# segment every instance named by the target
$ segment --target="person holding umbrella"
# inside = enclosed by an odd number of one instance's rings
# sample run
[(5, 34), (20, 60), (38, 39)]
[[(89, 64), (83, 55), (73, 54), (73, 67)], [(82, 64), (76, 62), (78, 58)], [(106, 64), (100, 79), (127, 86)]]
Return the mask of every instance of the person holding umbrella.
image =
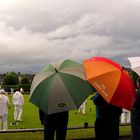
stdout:
[(56, 140), (65, 140), (66, 138), (67, 129), (68, 119), (68, 113), (69, 115), (68, 111), (65, 111), (61, 112), (48, 115), (43, 111), (40, 108), (39, 111), (39, 117), (42, 124), (43, 126), (44, 124), (44, 140), (54, 140), (54, 136), (56, 131)]
[(42, 123), (44, 126), (44, 139), (47, 140), (53, 140), (55, 131), (56, 131), (56, 139), (59, 140), (65, 140), (68, 121), (68, 111), (71, 110), (77, 110), (83, 102), (93, 91), (93, 89), (86, 79), (85, 74), (84, 68), (82, 64), (73, 60), (67, 59), (59, 62), (53, 63), (52, 63), (45, 67), (38, 73), (34, 76), (31, 86), (30, 93), (30, 101), (40, 109), (40, 119)]
[(95, 129), (95, 134), (96, 140), (101, 140), (105, 139), (110, 140), (118, 140), (119, 138), (119, 130), (120, 116), (122, 112), (122, 109), (120, 107), (114, 106), (110, 104), (107, 103), (102, 96), (98, 93), (97, 92), (95, 96), (93, 96), (93, 101), (96, 106), (96, 112)]
[(140, 140), (140, 77), (138, 77), (136, 84), (137, 84), (136, 97), (136, 99), (131, 109), (131, 121), (132, 135), (132, 140)]

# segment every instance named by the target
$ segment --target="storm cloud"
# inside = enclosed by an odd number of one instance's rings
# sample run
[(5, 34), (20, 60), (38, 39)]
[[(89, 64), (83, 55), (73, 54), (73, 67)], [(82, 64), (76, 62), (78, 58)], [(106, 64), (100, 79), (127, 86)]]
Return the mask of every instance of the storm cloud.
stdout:
[(0, 50), (0, 73), (11, 71), (18, 71), (26, 73), (33, 73), (37, 72), (42, 68), (50, 63), (67, 59), (73, 59), (80, 62), (93, 56), (101, 56), (111, 58), (119, 63), (124, 66), (129, 67), (128, 57), (136, 56), (140, 56), (140, 48), (139, 50), (140, 42), (140, 15), (139, 17), (140, 9), (140, 1), (136, 0), (101, 0), (103, 1), (95, 0), (72, 0), (68, 1), (64, 0), (30, 0), (26, 1), (12, 0), (0, 1)]

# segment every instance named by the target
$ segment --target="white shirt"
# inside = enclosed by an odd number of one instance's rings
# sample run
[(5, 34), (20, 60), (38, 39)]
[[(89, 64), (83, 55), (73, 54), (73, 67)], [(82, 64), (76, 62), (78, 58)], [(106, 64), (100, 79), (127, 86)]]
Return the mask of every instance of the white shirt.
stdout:
[(18, 91), (16, 91), (13, 95), (13, 104), (16, 105), (24, 105), (24, 98), (22, 94)]
[(122, 114), (123, 113), (129, 113), (129, 110), (123, 108)]
[(3, 116), (8, 114), (8, 105), (10, 104), (9, 99), (6, 95), (0, 94), (0, 116)]

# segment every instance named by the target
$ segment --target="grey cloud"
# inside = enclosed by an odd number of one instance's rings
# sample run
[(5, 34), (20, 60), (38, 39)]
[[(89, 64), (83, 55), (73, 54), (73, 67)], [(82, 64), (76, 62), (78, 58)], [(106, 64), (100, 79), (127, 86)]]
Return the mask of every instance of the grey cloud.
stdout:
[(140, 2), (136, 0), (113, 0), (101, 0), (103, 1), (95, 0), (72, 0), (68, 1), (64, 0), (32, 0), (26, 1), (10, 0), (14, 2), (6, 6), (0, 6), (0, 39), (0, 58), (2, 61), (0, 64), (1, 68), (0, 72), (8, 71), (13, 70), (24, 72), (36, 72), (42, 67), (47, 65), (52, 62), (70, 58), (79, 61), (97, 55), (111, 58), (117, 61), (123, 65), (128, 66), (127, 57), (139, 55), (140, 54), (139, 47), (140, 43), (139, 22), (140, 24), (139, 15), (139, 8)]

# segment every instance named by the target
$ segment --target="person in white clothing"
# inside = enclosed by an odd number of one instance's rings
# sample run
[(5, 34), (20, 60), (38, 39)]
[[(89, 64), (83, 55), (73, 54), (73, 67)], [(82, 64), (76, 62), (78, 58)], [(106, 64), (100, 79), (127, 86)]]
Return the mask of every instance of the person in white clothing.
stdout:
[(10, 104), (8, 96), (5, 95), (5, 90), (1, 89), (0, 92), (0, 130), (4, 130), (8, 129), (7, 123), (8, 109), (9, 104)]
[(21, 92), (17, 91), (13, 94), (13, 98), (14, 112), (14, 120), (17, 121), (22, 121), (22, 120), (21, 117), (22, 119), (22, 115), (23, 109), (22, 108), (24, 104), (24, 97)]
[(20, 88), (20, 92), (23, 93), (24, 92), (23, 88)]
[(130, 111), (125, 109), (123, 109), (121, 116), (121, 123), (125, 124), (126, 123), (130, 123)]
[(84, 114), (86, 114), (86, 110), (87, 98), (82, 104), (79, 109), (78, 112)]

